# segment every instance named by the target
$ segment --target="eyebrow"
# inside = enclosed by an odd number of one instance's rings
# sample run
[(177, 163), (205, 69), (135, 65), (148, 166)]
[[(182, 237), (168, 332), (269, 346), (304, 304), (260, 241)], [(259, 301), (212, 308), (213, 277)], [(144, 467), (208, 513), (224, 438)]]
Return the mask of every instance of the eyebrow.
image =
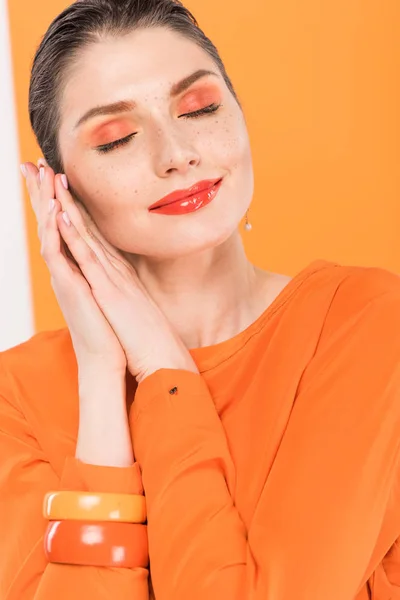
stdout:
[[(93, 117), (105, 115), (113, 115), (131, 111), (136, 107), (136, 102), (129, 100), (120, 101), (107, 105), (95, 107), (86, 112), (79, 120), (73, 129), (76, 129)], [(198, 80), (206, 76), (213, 76), (218, 77), (217, 73), (209, 70), (199, 69), (193, 73), (173, 85), (170, 91), (170, 98), (173, 98), (179, 95), (185, 91)]]

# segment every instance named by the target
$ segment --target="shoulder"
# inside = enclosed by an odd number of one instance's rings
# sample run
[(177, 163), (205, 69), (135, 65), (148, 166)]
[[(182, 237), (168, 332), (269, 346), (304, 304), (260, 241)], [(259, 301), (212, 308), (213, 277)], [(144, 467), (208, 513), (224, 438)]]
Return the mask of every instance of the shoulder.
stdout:
[(14, 407), (27, 421), (42, 447), (48, 446), (52, 440), (56, 446), (69, 448), (78, 422), (78, 387), (77, 366), (69, 330), (65, 329), (38, 333), (25, 342), (4, 351), (0, 352), (0, 402)]
[(325, 260), (316, 260), (296, 276), (292, 280), (283, 291), (281, 305), (285, 307), (281, 314), (288, 324), (287, 331), (292, 335), (296, 334), (304, 336), (309, 348), (331, 338), (361, 317), (370, 314), (371, 318), (385, 320), (389, 322), (398, 320), (400, 316), (400, 275), (382, 267), (345, 265)]
[(4, 351), (0, 352), (0, 360), (2, 372), (7, 371), (17, 382), (29, 382), (30, 386), (36, 386), (40, 387), (45, 383), (48, 387), (55, 380), (61, 381), (76, 369), (76, 363), (70, 335), (68, 329), (64, 328), (59, 330), (37, 333), (28, 340)]
[(400, 275), (380, 267), (344, 265), (326, 261), (322, 261), (308, 271), (302, 282), (293, 304), (296, 304), (291, 323), (293, 332), (300, 331), (301, 338), (297, 345), (306, 356), (307, 364), (303, 380), (309, 382), (316, 376), (331, 377), (331, 381), (350, 378), (353, 382), (355, 372), (364, 373), (363, 380), (382, 379), (390, 373), (398, 378), (400, 390)]
[(362, 305), (382, 295), (389, 293), (397, 294), (400, 290), (400, 275), (385, 268), (373, 266), (345, 265), (323, 259), (314, 261), (293, 280), (299, 282), (299, 287), (305, 290), (308, 301), (314, 298), (323, 298), (328, 300), (337, 307), (342, 304), (351, 309)]
[(388, 329), (393, 325), (393, 335), (400, 335), (400, 275), (380, 267), (370, 267), (333, 265), (325, 270), (324, 278), (333, 282), (326, 312), (323, 332), (326, 337), (337, 332), (340, 328), (367, 321), (380, 323)]
[(400, 293), (400, 275), (387, 269), (381, 267), (365, 266), (339, 266), (339, 270), (340, 285), (338, 289), (339, 297), (348, 296), (353, 297), (356, 302), (359, 301), (363, 302), (368, 301), (388, 293)]
[(323, 379), (329, 379), (331, 385), (344, 381), (347, 385), (363, 381), (365, 386), (386, 385), (390, 378), (400, 394), (400, 276), (388, 270), (377, 267), (368, 267), (332, 265), (325, 268), (315, 292), (319, 293), (324, 287), (329, 292), (323, 294), (324, 303), (323, 316), (319, 322), (312, 359), (309, 364), (304, 379), (310, 381), (317, 375)]
[(400, 276), (383, 268), (371, 267), (335, 267), (327, 267), (325, 275), (327, 285), (334, 281), (334, 285), (329, 294), (329, 299), (313, 350), (313, 354), (303, 374), (298, 392), (313, 391), (320, 408), (326, 401), (329, 409), (340, 410), (344, 415), (351, 411), (360, 418), (367, 411), (378, 419), (384, 415), (389, 415), (392, 423), (400, 427)]

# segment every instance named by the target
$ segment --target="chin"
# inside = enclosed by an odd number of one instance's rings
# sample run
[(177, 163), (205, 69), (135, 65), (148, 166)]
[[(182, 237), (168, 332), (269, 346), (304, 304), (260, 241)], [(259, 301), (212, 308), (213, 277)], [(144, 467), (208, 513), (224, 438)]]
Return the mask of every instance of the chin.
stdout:
[[(235, 235), (239, 235), (238, 228), (241, 220), (247, 208), (241, 210), (231, 211), (227, 214), (219, 211), (207, 211), (211, 204), (195, 213), (178, 217), (172, 217), (174, 224), (167, 228), (163, 223), (163, 230), (159, 233), (154, 231), (153, 243), (148, 245), (142, 254), (160, 259), (173, 259), (202, 253), (222, 245)], [(200, 211), (205, 211), (200, 219)]]
[(244, 185), (244, 181), (234, 192), (226, 180), (211, 203), (193, 212), (180, 215), (157, 215), (149, 213), (144, 215), (143, 220), (135, 218), (133, 222), (125, 221), (123, 235), (119, 227), (119, 235), (114, 231), (107, 236), (108, 241), (124, 252), (133, 255), (145, 256), (159, 260), (169, 260), (201, 253), (220, 246), (227, 242), (232, 236), (239, 235), (238, 228), (242, 219), (251, 202), (252, 196), (252, 185)]

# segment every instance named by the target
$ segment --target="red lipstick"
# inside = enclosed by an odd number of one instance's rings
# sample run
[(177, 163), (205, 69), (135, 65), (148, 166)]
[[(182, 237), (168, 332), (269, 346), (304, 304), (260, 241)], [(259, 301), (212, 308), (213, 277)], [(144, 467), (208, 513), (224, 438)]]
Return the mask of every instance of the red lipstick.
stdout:
[(185, 190), (178, 190), (166, 196), (157, 202), (150, 206), (148, 210), (158, 213), (173, 215), (183, 214), (195, 211), (205, 206), (211, 202), (217, 193), (222, 183), (222, 178), (210, 180), (204, 180), (197, 183), (190, 188)]

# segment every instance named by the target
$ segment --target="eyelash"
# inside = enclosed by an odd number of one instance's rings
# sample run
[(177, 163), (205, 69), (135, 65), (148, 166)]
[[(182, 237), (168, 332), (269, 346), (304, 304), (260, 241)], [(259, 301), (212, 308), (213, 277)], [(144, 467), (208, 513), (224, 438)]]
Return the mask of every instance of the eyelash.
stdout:
[[(101, 154), (105, 154), (111, 151), (128, 143), (136, 135), (133, 133), (126, 137), (115, 141), (108, 144), (97, 147), (96, 151)], [(206, 107), (193, 112), (180, 116), (187, 118), (197, 118), (204, 115), (209, 114), (215, 113), (223, 105), (214, 103)]]

